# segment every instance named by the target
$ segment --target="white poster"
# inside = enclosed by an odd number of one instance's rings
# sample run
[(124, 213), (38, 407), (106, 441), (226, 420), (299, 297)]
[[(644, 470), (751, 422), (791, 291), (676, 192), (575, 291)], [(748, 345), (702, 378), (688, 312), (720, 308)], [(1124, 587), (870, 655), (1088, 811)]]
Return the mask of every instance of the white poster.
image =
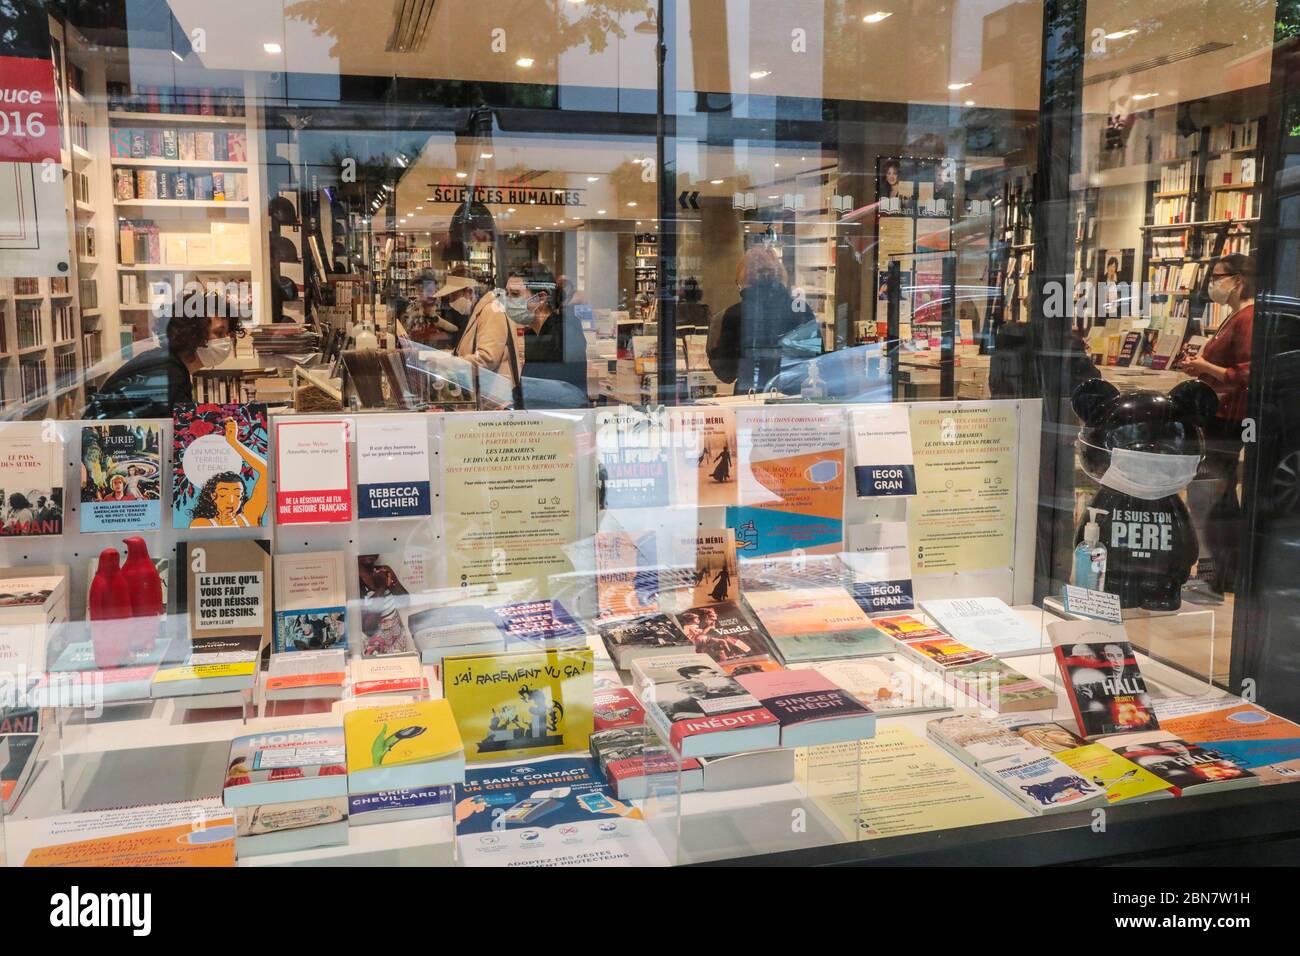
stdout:
[(857, 497), (913, 496), (917, 493), (908, 405), (889, 403), (857, 407), (852, 410), (852, 427), (854, 446), (854, 473)]

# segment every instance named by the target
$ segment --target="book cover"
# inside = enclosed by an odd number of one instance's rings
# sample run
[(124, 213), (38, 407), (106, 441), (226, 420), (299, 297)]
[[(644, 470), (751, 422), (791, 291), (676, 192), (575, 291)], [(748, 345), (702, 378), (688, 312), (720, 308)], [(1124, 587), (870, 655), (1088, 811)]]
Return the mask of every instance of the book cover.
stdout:
[(928, 640), (947, 637), (943, 631), (930, 625), (911, 615), (898, 615), (886, 617), (879, 617), (872, 619), (872, 624), (898, 641), (904, 643), (916, 640)]
[(1074, 621), (1048, 625), (1063, 685), (1082, 734), (1088, 738), (1111, 734), (1159, 730), (1159, 724), (1133, 650), (1123, 626), (1093, 621)]
[(442, 666), (443, 694), (452, 706), (460, 733), (466, 744), (466, 759), (471, 762), (507, 759), (585, 749), (593, 727), (593, 659), (590, 647), (547, 649), (445, 658)]
[(851, 693), (876, 713), (897, 715), (947, 708), (949, 703), (944, 686), (937, 677), (929, 679), (914, 666), (896, 655), (882, 655), (877, 657), (801, 663), (794, 665), (793, 669), (812, 669)]
[(264, 540), (241, 539), (178, 543), (178, 605), (188, 616), (192, 651), (197, 652), (259, 652), (272, 642), (270, 543)]
[(619, 668), (627, 668), (636, 656), (686, 650), (692, 647), (692, 643), (672, 617), (666, 614), (657, 614), (652, 616), (601, 626), (599, 632), (610, 656)]
[(63, 531), (63, 446), (56, 429), (43, 426), (41, 422), (5, 422), (0, 430), (0, 537), (59, 536)]
[(683, 502), (690, 502), (699, 507), (713, 507), (737, 504), (738, 460), (736, 419), (734, 410), (723, 408), (703, 410), (674, 408), (670, 412), (672, 448), (675, 460), (677, 498)]
[(434, 557), (426, 548), (412, 547), (397, 551), (359, 555), (357, 559), (360, 602), (360, 620), (363, 637), (362, 654), (366, 657), (417, 652), (417, 648), (409, 626), (409, 618), (422, 601), (428, 601)]
[(634, 534), (626, 531), (608, 531), (595, 534), (595, 552), (598, 617), (616, 619), (640, 616), (658, 611), (657, 596), (660, 586), (656, 557), (656, 539), (653, 530)]
[(742, 659), (769, 656), (774, 652), (762, 632), (745, 614), (737, 604), (729, 602), (694, 607), (678, 613), (676, 617), (683, 633), (696, 652), (704, 654), (722, 664)]
[(1184, 740), (1204, 746), (1210, 746), (1238, 764), (1252, 771), (1265, 786), (1300, 779), (1300, 726), (1236, 697), (1200, 698), (1163, 698), (1154, 700), (1154, 704), (1162, 729)]
[(667, 506), (669, 500), (669, 432), (666, 411), (619, 406), (615, 408), (597, 410), (595, 422), (600, 508), (610, 510)]
[(746, 599), (784, 662), (788, 664), (800, 661), (854, 657), (885, 653), (895, 650), (895, 644), (882, 631), (878, 630), (844, 588), (799, 588), (782, 591), (760, 591), (746, 594)]
[(397, 415), (360, 416), (356, 420), (358, 518), (369, 519), (424, 517), (431, 514), (431, 492), (428, 435), (428, 426), (421, 416)]
[(1095, 743), (1056, 752), (1056, 758), (1106, 792), (1107, 802), (1113, 804), (1125, 801), (1139, 801), (1173, 796), (1171, 785), (1154, 774), (1102, 745)]
[(709, 656), (698, 653), (684, 653), (677, 655), (666, 655), (639, 659), (633, 662), (630, 669), (634, 682), (634, 689), (644, 701), (647, 686), (678, 681), (705, 676), (725, 676), (723, 669)]
[(80, 529), (81, 533), (158, 530), (161, 522), (161, 429), (155, 425), (131, 423), (87, 425), (81, 429), (81, 450)]
[(359, 659), (352, 663), (352, 696), (359, 697), (386, 694), (410, 694), (423, 695), (428, 689), (420, 656), (413, 654), (387, 655)]
[(266, 406), (261, 404), (205, 404), (178, 404), (173, 413), (173, 527), (259, 527), (264, 524), (268, 501), (268, 439)]
[(955, 641), (946, 636), (936, 638), (910, 640), (902, 644), (903, 649), (923, 663), (933, 664), (945, 670), (951, 668), (973, 664), (988, 660), (990, 655)]
[(781, 740), (783, 746), (808, 746), (869, 738), (875, 733), (875, 714), (853, 695), (814, 670), (786, 670), (738, 676), (735, 680), (777, 718), (782, 727)]
[(693, 564), (690, 602), (695, 605), (736, 601), (739, 595), (740, 585), (738, 574), (735, 541), (731, 529), (719, 529), (699, 532), (677, 543), (675, 561), (685, 562), (688, 569)]
[(276, 555), (274, 561), (275, 632), (273, 649), (276, 653), (342, 647), (347, 646), (345, 563), (346, 557), (343, 551), (327, 551)]
[(1049, 753), (1035, 756), (1032, 752), (1009, 757), (984, 764), (982, 770), (1018, 802), (1035, 813), (1047, 813), (1086, 808), (1105, 804), (1107, 800), (1106, 791)]
[(644, 709), (631, 690), (625, 687), (595, 689), (593, 699), (593, 725), (596, 732), (620, 728), (642, 726), (644, 722)]
[(265, 683), (267, 699), (309, 699), (313, 697), (341, 697), (347, 674), (346, 651), (340, 648), (331, 650), (302, 650), (291, 653), (278, 653), (271, 656)]
[(454, 791), (451, 785), (436, 786), (395, 789), (349, 795), (348, 802), (349, 826), (358, 826), (385, 821), (390, 818), (427, 817), (451, 813)]
[(282, 525), (316, 523), (346, 523), (352, 521), (351, 483), (349, 471), (348, 422), (344, 420), (281, 420), (276, 422), (276, 522)]
[(559, 600), (543, 600), (510, 604), (492, 609), (498, 628), (505, 637), (508, 649), (518, 646), (581, 642), (585, 639), (585, 632)]
[[(273, 803), (313, 797), (340, 796), (346, 793), (346, 774), (343, 726), (304, 729), (294, 729), (236, 737), (232, 742), (223, 787), (223, 801), (227, 807), (248, 806), (259, 803)], [(311, 792), (306, 794), (302, 783), (322, 778), (306, 786)]]
[(1039, 651), (1044, 643), (1038, 626), (1031, 625), (999, 599), (988, 597), (974, 598), (932, 599), (921, 601), (922, 609), (936, 621), (938, 625), (956, 641), (991, 655), (1005, 655)]
[(1200, 792), (1256, 785), (1261, 781), (1253, 773), (1212, 746), (1202, 746), (1185, 741), (1166, 731), (1112, 735), (1096, 741), (1169, 784), (1174, 793), (1179, 796)]
[[(236, 809), (236, 832), (238, 853), (241, 858), (261, 852), (283, 852), (321, 846), (346, 844), (346, 829), (335, 833), (332, 828), (348, 821), (347, 795), (337, 797), (275, 802), (257, 805), (241, 806)], [(273, 848), (260, 846), (265, 840), (276, 841)], [(285, 836), (293, 838), (290, 842), (282, 842), (278, 839)]]
[(781, 737), (779, 720), (735, 679), (727, 676), (704, 675), (680, 681), (653, 685), (651, 694), (643, 696), (647, 721), (658, 729), (660, 736), (682, 755), (690, 757), (709, 756), (780, 746)]
[(703, 787), (702, 765), (698, 759), (689, 758), (679, 762), (661, 743), (652, 730), (639, 725), (593, 733), (590, 742), (590, 751), (615, 794), (622, 799), (644, 799), (648, 793), (650, 778), (664, 774), (665, 788), (689, 793)]
[(20, 861), (23, 866), (133, 867), (233, 867), (235, 860), (235, 822), (233, 812), (222, 807), (219, 797), (199, 800), (129, 807), (48, 817), (18, 833), (14, 827), (7, 832), (7, 853), (11, 863)]
[[(427, 763), (450, 758), (454, 761), (462, 751), (462, 743), (450, 702), (446, 700), (432, 700), (399, 705), (352, 710), (344, 715), (347, 773), (352, 776), (372, 771)], [(369, 792), (364, 789), (350, 788), (354, 792)]]
[(947, 676), (954, 686), (990, 709), (1003, 713), (1051, 709), (1057, 705), (1057, 695), (1050, 687), (1023, 674), (996, 657), (989, 660), (969, 665), (958, 665), (947, 671)]

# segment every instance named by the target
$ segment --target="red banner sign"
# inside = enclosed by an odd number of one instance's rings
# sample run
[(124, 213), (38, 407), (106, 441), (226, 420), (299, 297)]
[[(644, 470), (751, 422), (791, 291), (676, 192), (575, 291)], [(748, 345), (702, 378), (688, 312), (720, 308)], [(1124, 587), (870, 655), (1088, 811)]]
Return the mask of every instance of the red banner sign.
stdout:
[(52, 62), (48, 60), (23, 57), (0, 57), (0, 162), (41, 163), (48, 159), (60, 162), (60, 134), (58, 109), (55, 95)]

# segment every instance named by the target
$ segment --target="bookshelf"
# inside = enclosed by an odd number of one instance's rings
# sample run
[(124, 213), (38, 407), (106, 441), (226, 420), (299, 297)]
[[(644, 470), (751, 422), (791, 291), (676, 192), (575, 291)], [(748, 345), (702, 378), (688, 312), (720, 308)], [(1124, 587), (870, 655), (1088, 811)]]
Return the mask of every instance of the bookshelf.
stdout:
[(657, 285), (658, 236), (654, 234), (635, 234), (634, 239), (634, 299), (637, 304), (637, 318), (641, 321), (652, 321), (656, 313)]
[(835, 348), (835, 308), (837, 225), (839, 210), (848, 205), (848, 201), (837, 196), (834, 185), (838, 171), (831, 169), (799, 174), (795, 178), (796, 192), (786, 200), (794, 213), (794, 267), (792, 274), (794, 288), (801, 290), (808, 310), (816, 317), (821, 335), (823, 350), (829, 351)]

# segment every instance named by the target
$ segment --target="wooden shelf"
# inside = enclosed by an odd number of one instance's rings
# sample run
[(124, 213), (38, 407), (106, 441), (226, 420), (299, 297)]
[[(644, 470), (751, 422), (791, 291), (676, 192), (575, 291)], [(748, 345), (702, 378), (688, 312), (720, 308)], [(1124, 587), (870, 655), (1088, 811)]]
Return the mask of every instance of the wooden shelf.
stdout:
[(218, 160), (188, 160), (153, 157), (139, 158), (115, 157), (111, 159), (112, 166), (125, 167), (207, 168), (220, 169), (247, 169), (249, 163), (242, 161)]
[(1191, 189), (1185, 189), (1181, 190), (1160, 192), (1156, 192), (1152, 194), (1152, 198), (1156, 199), (1171, 198), (1178, 198), (1190, 195), (1195, 191)]
[(79, 200), (74, 200), (75, 211), (78, 216), (92, 216), (96, 214), (96, 210), (86, 202)]
[(108, 115), (110, 120), (132, 123), (144, 122), (148, 123), (194, 125), (247, 126), (247, 116), (230, 116), (160, 113), (121, 111), (110, 111)]
[[(150, 264), (117, 265), (120, 271), (133, 272), (215, 272), (220, 271), (249, 272), (251, 267), (247, 264), (205, 264), (201, 265), (185, 264)], [(141, 308), (150, 308), (146, 305)]]
[(1259, 188), (1257, 183), (1234, 183), (1232, 184), (1216, 184), (1208, 187), (1210, 191), (1250, 190)]
[(114, 205), (121, 208), (169, 208), (182, 209), (186, 208), (199, 209), (224, 208), (247, 211), (250, 205), (248, 201), (190, 200), (134, 199), (132, 200), (115, 200)]

